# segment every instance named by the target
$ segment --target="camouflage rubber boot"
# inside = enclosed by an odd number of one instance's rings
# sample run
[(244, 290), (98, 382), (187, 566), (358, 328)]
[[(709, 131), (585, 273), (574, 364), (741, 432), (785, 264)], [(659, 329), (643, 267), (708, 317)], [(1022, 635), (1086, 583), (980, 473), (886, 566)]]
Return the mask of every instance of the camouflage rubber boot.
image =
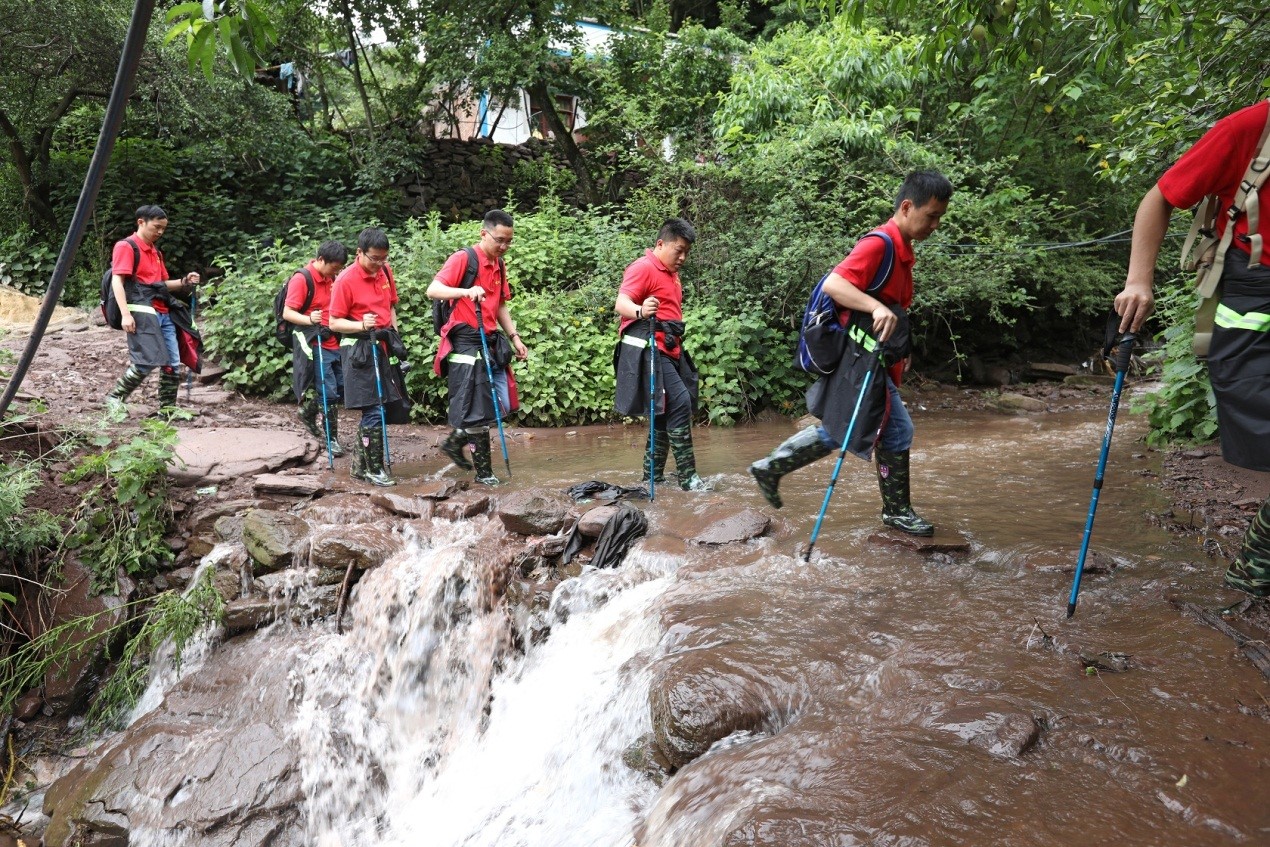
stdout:
[(382, 428), (359, 427), (359, 438), (360, 466), (353, 475), (357, 478), (377, 486), (386, 487), (395, 485), (396, 481), (386, 471), (384, 465), (384, 433)]
[(785, 475), (832, 453), (834, 449), (824, 443), (816, 426), (810, 426), (783, 442), (768, 456), (750, 465), (748, 470), (754, 477), (760, 491), (769, 504), (776, 508), (781, 508), (783, 504), (778, 492), (779, 480)]
[(930, 536), (934, 534), (934, 526), (913, 512), (910, 499), (909, 451), (894, 452), (877, 449), (875, 453), (877, 461), (877, 471), (883, 506), (882, 520), (884, 524), (915, 536)]
[(1270, 499), (1266, 499), (1248, 529), (1239, 555), (1231, 564), (1225, 574), (1225, 581), (1228, 586), (1259, 598), (1270, 597)]
[(108, 409), (125, 409), (125, 403), (128, 398), (144, 380), (148, 373), (140, 371), (135, 365), (130, 365), (106, 397), (106, 405)]
[(317, 396), (312, 392), (306, 392), (304, 396), (298, 411), (298, 416), (305, 428), (311, 435), (319, 440), (324, 441), (325, 437), (323, 429), (319, 427), (317, 419), (320, 410), (320, 406)]
[(465, 470), (473, 470), (473, 464), (467, 457), (465, 448), (468, 442), (468, 436), (464, 430), (455, 428), (440, 445), (441, 451), (458, 467)]
[(174, 370), (165, 369), (160, 372), (157, 393), (159, 405), (158, 415), (169, 417), (177, 410), (180, 385), (180, 374)]
[(472, 461), (475, 473), (475, 481), (481, 484), (493, 487), (498, 485), (500, 481), (493, 473), (491, 447), (488, 428), (466, 429), (467, 437), (474, 446)]
[[(663, 430), (654, 430), (651, 459), (654, 469), (654, 475), (653, 480), (655, 484), (663, 484), (665, 480), (664, 473), (669, 452), (670, 442), (668, 433)], [(646, 448), (644, 459), (642, 481), (647, 482), (649, 478), (649, 471), (650, 457), (649, 452)]]
[(681, 490), (702, 492), (713, 490), (713, 486), (701, 478), (696, 472), (694, 451), (690, 426), (667, 431), (671, 451), (674, 456)]
[(339, 419), (337, 414), (333, 408), (328, 407), (328, 411), (325, 417), (325, 424), (329, 432), (331, 455), (336, 458), (344, 456), (346, 452), (338, 440)]

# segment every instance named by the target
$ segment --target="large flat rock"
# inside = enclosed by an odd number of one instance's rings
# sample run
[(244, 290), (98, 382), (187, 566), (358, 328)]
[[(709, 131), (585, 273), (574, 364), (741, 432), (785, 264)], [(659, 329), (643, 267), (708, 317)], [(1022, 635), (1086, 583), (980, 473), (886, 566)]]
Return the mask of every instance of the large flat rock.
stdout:
[(303, 435), (285, 430), (225, 427), (181, 430), (173, 464), (168, 473), (175, 484), (189, 487), (275, 471), (282, 468), (311, 462), (317, 455), (315, 442)]

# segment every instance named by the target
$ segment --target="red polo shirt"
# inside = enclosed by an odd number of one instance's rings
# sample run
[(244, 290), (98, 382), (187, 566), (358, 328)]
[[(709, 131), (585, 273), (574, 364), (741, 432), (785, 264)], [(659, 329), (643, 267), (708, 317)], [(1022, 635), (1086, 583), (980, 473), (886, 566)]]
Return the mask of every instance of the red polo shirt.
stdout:
[[(873, 296), (885, 305), (899, 305), (907, 311), (910, 307), (913, 296), (913, 269), (915, 258), (911, 245), (906, 244), (893, 218), (878, 229), (888, 234), (894, 243), (895, 253), (895, 266), (890, 278), (880, 291), (872, 292)], [(862, 291), (869, 287), (884, 257), (885, 245), (880, 238), (865, 237), (861, 239), (849, 254), (832, 271)]]
[(392, 309), (399, 300), (390, 267), (386, 265), (371, 273), (364, 271), (358, 261), (354, 260), (335, 280), (327, 312), (324, 316), (324, 322), (328, 323), (331, 318), (361, 321), (365, 313), (375, 313), (378, 317), (377, 328), (387, 328)]
[[(124, 277), (133, 276), (139, 283), (164, 283), (169, 277), (162, 256), (155, 245), (148, 242), (137, 232), (130, 239), (138, 248), (138, 261), (134, 270), (134, 254), (128, 239), (121, 240), (115, 243), (112, 253), (112, 274)], [(157, 311), (166, 313), (169, 309), (164, 298), (153, 298), (152, 305)]]
[[(644, 256), (633, 262), (626, 268), (620, 288), (620, 293), (625, 295), (638, 306), (650, 296), (656, 297), (659, 302), (656, 317), (662, 321), (682, 321), (682, 288), (678, 274), (668, 269), (649, 248)], [(668, 352), (664, 345), (664, 333), (658, 332), (658, 345), (659, 351), (674, 358), (679, 358), (679, 348)], [(625, 332), (627, 327), (638, 319), (623, 317), (620, 323), (619, 335)]]
[[(284, 304), (297, 312), (310, 313), (315, 309), (322, 310), (321, 324), (329, 327), (329, 309), (332, 295), (333, 279), (325, 276), (317, 270), (315, 262), (311, 261), (306, 267), (312, 276), (314, 290), (313, 297), (307, 312), (302, 310), (307, 294), (307, 282), (301, 272), (296, 272), (289, 280)], [(322, 348), (330, 350), (339, 350), (339, 340), (333, 335), (322, 341)]]
[[(472, 286), (481, 288), (487, 293), (481, 304), (482, 317), (485, 331), (491, 333), (498, 330), (497, 314), (501, 304), (510, 301), (513, 296), (512, 290), (500, 271), (498, 260), (488, 256), (476, 245), (475, 250), (478, 262), (478, 274)], [(467, 265), (467, 252), (460, 250), (450, 256), (434, 278), (443, 285), (453, 288), (460, 288)], [(461, 322), (473, 328), (477, 326), (475, 306), (472, 300), (464, 297), (452, 301), (451, 323)]]
[[(1258, 142), (1270, 114), (1270, 101), (1263, 101), (1222, 118), (1161, 177), (1157, 184), (1165, 200), (1175, 208), (1190, 208), (1209, 194), (1216, 193), (1224, 210), (1231, 205), (1247, 167), (1258, 152)], [(1260, 202), (1258, 228), (1265, 246), (1260, 264), (1270, 266), (1270, 181), (1266, 181), (1258, 192)], [(1248, 224), (1246, 213), (1236, 219), (1234, 242), (1247, 251), (1246, 237)], [(1225, 213), (1218, 213), (1217, 220), (1217, 233), (1219, 237), (1224, 233), (1227, 220)]]

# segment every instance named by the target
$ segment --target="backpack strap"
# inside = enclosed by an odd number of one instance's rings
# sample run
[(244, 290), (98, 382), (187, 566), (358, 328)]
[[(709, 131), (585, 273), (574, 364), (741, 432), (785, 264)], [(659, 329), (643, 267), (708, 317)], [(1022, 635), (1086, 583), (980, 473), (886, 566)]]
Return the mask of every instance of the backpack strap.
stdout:
[(134, 262), (132, 272), (128, 278), (135, 281), (140, 259), (140, 252), (139, 247), (134, 240), (132, 236), (128, 236), (125, 240), (132, 249)]
[(466, 255), (466, 261), (464, 273), (460, 283), (460, 288), (465, 289), (472, 288), (479, 273), (479, 261), (474, 247), (468, 246), (463, 251)]
[[(1250, 246), (1250, 267), (1260, 263), (1263, 245), (1259, 230), (1259, 201), (1258, 192), (1270, 173), (1270, 114), (1265, 125), (1259, 140), (1257, 153), (1249, 164), (1231, 205), (1224, 213), (1227, 219), (1225, 230), (1213, 256), (1211, 269), (1205, 276), (1198, 290), (1201, 297), (1207, 299), (1213, 296), (1224, 269), (1225, 254), (1233, 240), (1235, 224), (1240, 214), (1246, 211)], [(1204, 261), (1205, 254), (1201, 253), (1200, 262)]]
[(304, 277), (306, 284), (306, 296), (302, 308), (296, 311), (303, 313), (308, 313), (315, 295), (315, 282), (311, 272), (307, 266), (298, 271)]
[(884, 247), (884, 253), (872, 280), (866, 289), (866, 293), (873, 293), (884, 287), (889, 280), (893, 272), (895, 263), (895, 250), (892, 238), (885, 232), (881, 230), (875, 230), (862, 237), (861, 242), (865, 238), (876, 237), (883, 241)]

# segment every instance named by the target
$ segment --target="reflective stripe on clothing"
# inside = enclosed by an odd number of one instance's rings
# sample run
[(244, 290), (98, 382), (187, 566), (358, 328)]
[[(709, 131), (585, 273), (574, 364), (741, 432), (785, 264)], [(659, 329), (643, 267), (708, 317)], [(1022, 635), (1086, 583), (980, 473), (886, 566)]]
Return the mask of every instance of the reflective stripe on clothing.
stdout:
[(159, 314), (153, 306), (148, 306), (129, 303), (127, 306), (128, 311), (134, 313), (141, 313), (153, 315)]
[(647, 349), (649, 346), (649, 342), (647, 338), (641, 338), (624, 334), (621, 338), (621, 342), (630, 346), (642, 349)]
[(474, 355), (455, 353), (451, 353), (447, 358), (447, 362), (454, 364), (474, 365), (483, 359), (479, 353)]
[(1270, 314), (1258, 312), (1240, 313), (1220, 303), (1216, 309), (1215, 322), (1217, 326), (1229, 329), (1240, 329), (1259, 332), (1265, 332), (1270, 331)]

